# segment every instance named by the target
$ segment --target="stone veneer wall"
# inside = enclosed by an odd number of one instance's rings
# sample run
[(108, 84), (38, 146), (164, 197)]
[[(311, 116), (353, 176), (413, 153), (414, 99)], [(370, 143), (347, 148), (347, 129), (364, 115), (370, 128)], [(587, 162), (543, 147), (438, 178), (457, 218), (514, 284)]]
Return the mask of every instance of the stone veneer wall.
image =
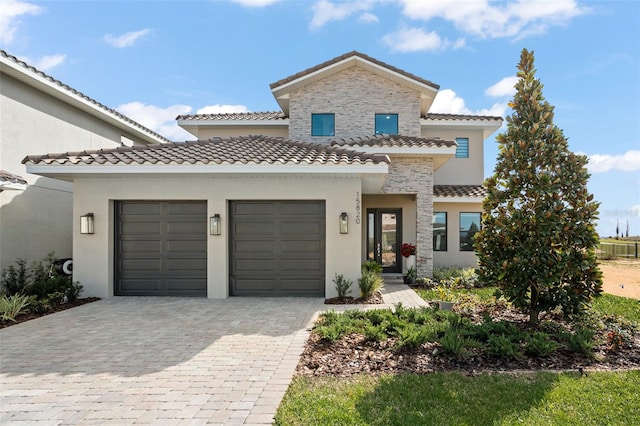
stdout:
[[(289, 139), (320, 143), (328, 143), (335, 139), (370, 136), (375, 134), (375, 113), (398, 113), (399, 134), (420, 137), (420, 97), (419, 93), (358, 66), (354, 66), (297, 90), (290, 95), (289, 108)], [(311, 137), (311, 113), (335, 113), (335, 137)]]
[(416, 237), (417, 253), (416, 260), (418, 276), (431, 277), (433, 272), (432, 222), (433, 212), (433, 162), (431, 158), (409, 157), (398, 157), (392, 156), (387, 179), (383, 187), (383, 192), (389, 194), (416, 193), (416, 199), (417, 220), (416, 227), (417, 233)]

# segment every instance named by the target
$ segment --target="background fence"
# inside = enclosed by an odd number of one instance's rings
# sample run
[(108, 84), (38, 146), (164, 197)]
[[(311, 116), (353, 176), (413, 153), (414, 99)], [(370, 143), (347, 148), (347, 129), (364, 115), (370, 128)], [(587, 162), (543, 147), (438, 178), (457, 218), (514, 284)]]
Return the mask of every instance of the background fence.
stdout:
[(600, 250), (599, 257), (603, 258), (610, 257), (638, 258), (639, 254), (638, 241), (633, 241), (631, 242), (617, 242), (613, 243), (609, 242), (604, 242), (600, 243)]

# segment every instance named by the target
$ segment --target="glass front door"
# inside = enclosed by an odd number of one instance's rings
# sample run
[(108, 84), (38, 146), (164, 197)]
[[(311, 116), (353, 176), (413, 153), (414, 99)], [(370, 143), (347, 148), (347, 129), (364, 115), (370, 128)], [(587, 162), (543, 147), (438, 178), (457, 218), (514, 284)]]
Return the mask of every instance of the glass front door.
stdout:
[(401, 231), (402, 220), (402, 209), (367, 209), (367, 259), (376, 261), (381, 264), (385, 273), (398, 273), (402, 272), (402, 264), (400, 251), (402, 230)]

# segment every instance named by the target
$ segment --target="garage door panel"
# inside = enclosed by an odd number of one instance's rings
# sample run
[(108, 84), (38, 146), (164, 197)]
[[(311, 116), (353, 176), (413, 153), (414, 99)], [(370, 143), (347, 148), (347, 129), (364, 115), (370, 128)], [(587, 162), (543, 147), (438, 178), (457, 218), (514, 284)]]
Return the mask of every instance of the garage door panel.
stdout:
[(235, 269), (243, 271), (245, 276), (249, 275), (252, 272), (267, 272), (271, 273), (276, 270), (275, 263), (273, 259), (260, 259), (255, 258), (251, 259), (244, 259), (235, 261)]
[(250, 236), (258, 236), (262, 235), (265, 236), (269, 236), (274, 235), (275, 229), (273, 222), (261, 220), (261, 221), (256, 220), (254, 221), (249, 221), (235, 222), (233, 230), (237, 236), (242, 237), (243, 235)]
[(275, 213), (276, 206), (270, 203), (258, 202), (245, 201), (243, 202), (238, 202), (233, 205), (232, 211), (232, 215), (258, 216), (263, 215), (271, 215)]
[(235, 201), (230, 203), (230, 291), (231, 295), (252, 296), (266, 295), (273, 296), (286, 296), (295, 295), (324, 296), (325, 234), (325, 201)]
[(246, 253), (244, 254), (257, 253), (271, 253), (274, 251), (275, 243), (273, 240), (259, 240), (252, 239), (248, 240), (235, 240), (235, 252)]
[(116, 295), (190, 296), (206, 296), (207, 260), (207, 221), (206, 202), (198, 201), (122, 201), (116, 203)]
[(294, 279), (296, 280), (284, 279), (282, 281), (282, 291), (289, 293), (292, 295), (309, 296), (315, 296), (318, 292), (323, 291), (324, 283), (324, 278), (314, 278), (309, 279)]
[(298, 202), (290, 202), (284, 201), (279, 204), (279, 211), (283, 216), (290, 215), (299, 216), (303, 215), (324, 216), (324, 207), (321, 203), (311, 202), (304, 203)]
[(296, 235), (301, 237), (308, 236), (313, 236), (320, 237), (322, 229), (323, 229), (322, 225), (317, 222), (299, 222), (286, 222), (282, 224), (281, 231), (281, 235), (286, 237), (287, 236)]
[(120, 205), (120, 210), (121, 214), (126, 215), (155, 215), (160, 214), (161, 210), (161, 205), (156, 203), (142, 202), (128, 201)]
[(121, 241), (120, 246), (122, 251), (131, 252), (157, 252), (161, 250), (162, 242), (154, 240), (152, 241), (147, 241), (129, 240), (127, 241)]
[(128, 221), (121, 224), (121, 232), (132, 236), (139, 235), (149, 234), (150, 235), (156, 235), (161, 233), (161, 224), (156, 222), (140, 221)]
[(281, 261), (281, 266), (283, 274), (284, 275), (291, 272), (301, 272), (310, 273), (314, 272), (319, 273), (321, 272), (321, 262), (317, 259), (299, 259), (285, 259)]

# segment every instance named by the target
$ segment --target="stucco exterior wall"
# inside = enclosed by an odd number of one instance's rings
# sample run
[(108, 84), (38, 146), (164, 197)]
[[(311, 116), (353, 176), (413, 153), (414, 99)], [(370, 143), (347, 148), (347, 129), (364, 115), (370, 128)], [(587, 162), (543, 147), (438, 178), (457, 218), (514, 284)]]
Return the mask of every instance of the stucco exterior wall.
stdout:
[(280, 126), (267, 125), (263, 126), (239, 126), (235, 127), (229, 126), (199, 126), (197, 139), (204, 140), (210, 139), (216, 137), (232, 137), (252, 135), (260, 135), (276, 137), (288, 138), (288, 128), (286, 125), (281, 127)]
[(469, 138), (469, 158), (457, 158), (453, 157), (437, 170), (434, 174), (434, 181), (436, 185), (441, 185), (445, 184), (454, 185), (477, 185), (482, 183), (484, 179), (484, 145), (483, 134), (481, 130), (472, 130), (466, 129), (454, 130), (423, 127), (422, 132), (422, 137), (438, 137), (442, 139), (455, 141), (456, 138)]
[[(289, 104), (290, 127), (289, 139), (323, 143), (327, 143), (335, 139), (375, 135), (375, 113), (398, 113), (398, 134), (409, 136), (420, 136), (419, 93), (358, 67), (354, 66), (291, 93)], [(311, 113), (335, 113), (335, 137), (311, 137)]]
[(28, 174), (21, 161), (26, 155), (108, 148), (120, 146), (121, 136), (136, 141), (133, 136), (105, 123), (90, 115), (67, 105), (3, 73), (0, 88), (0, 168), (23, 177), (29, 182), (26, 191), (0, 191), (0, 269), (12, 264), (18, 258), (24, 258), (30, 261), (40, 260), (53, 251), (57, 257), (71, 257), (72, 247), (72, 187), (70, 183)]
[(482, 213), (482, 203), (434, 203), (433, 212), (447, 212), (447, 251), (437, 251), (433, 252), (434, 258), (434, 266), (449, 266), (472, 267), (476, 265), (477, 259), (475, 252), (459, 251), (460, 239), (460, 229), (459, 213)]
[[(84, 296), (109, 297), (114, 296), (114, 200), (207, 200), (208, 217), (218, 212), (222, 217), (223, 232), (221, 236), (207, 236), (208, 298), (226, 298), (229, 293), (229, 233), (227, 227), (229, 223), (228, 202), (232, 200), (326, 200), (326, 298), (335, 297), (334, 274), (338, 273), (355, 282), (360, 274), (360, 252), (361, 230), (354, 222), (356, 215), (356, 198), (361, 189), (360, 178), (308, 177), (178, 177), (174, 176), (154, 177), (138, 177), (129, 178), (83, 178), (74, 180), (74, 224), (73, 228), (74, 248), (74, 280), (78, 280), (84, 287)], [(92, 236), (79, 234), (79, 215), (90, 212), (95, 214), (95, 232)], [(350, 219), (349, 234), (339, 234), (338, 219), (341, 212), (347, 212)]]

